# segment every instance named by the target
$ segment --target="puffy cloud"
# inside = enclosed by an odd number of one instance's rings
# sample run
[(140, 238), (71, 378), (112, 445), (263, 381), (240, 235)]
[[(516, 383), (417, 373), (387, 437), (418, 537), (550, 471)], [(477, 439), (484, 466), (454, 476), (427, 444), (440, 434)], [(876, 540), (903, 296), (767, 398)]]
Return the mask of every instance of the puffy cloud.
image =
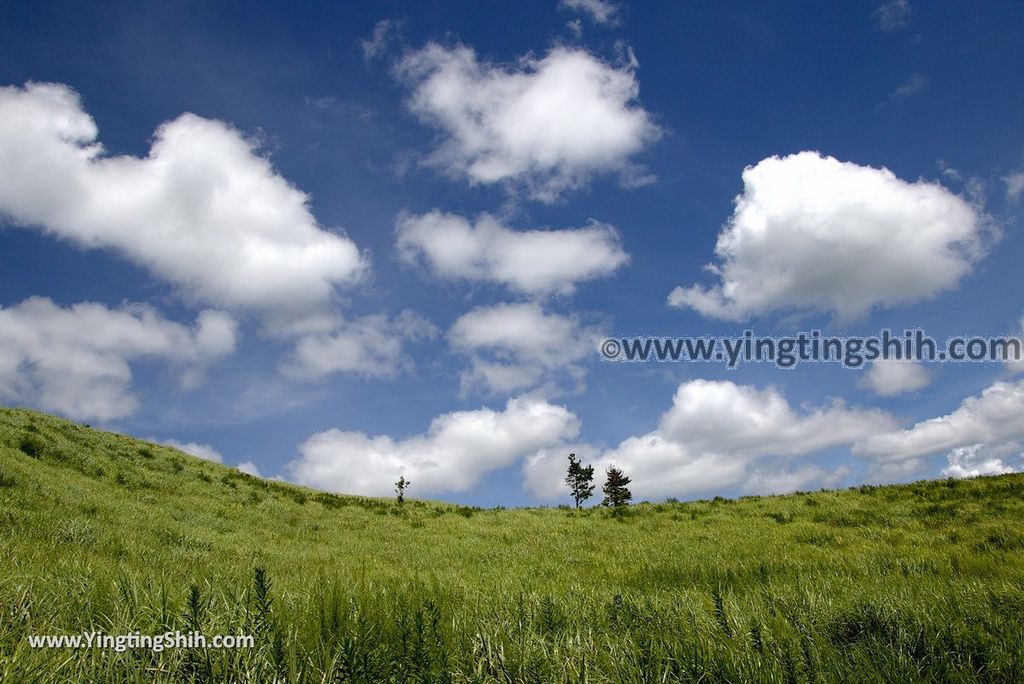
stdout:
[(930, 383), (931, 379), (929, 374), (921, 364), (912, 361), (892, 360), (880, 360), (872, 363), (859, 385), (869, 389), (874, 393), (881, 396), (891, 396), (921, 389)]
[(780, 310), (814, 310), (832, 312), (845, 319), (859, 318), (876, 306), (892, 306), (928, 298), (956, 286), (983, 254), (987, 235), (987, 220), (970, 204), (938, 184), (920, 181), (911, 184), (896, 177), (892, 172), (836, 160), (813, 152), (803, 152), (785, 157), (771, 157), (743, 171), (744, 192), (735, 200), (735, 211), (718, 238), (715, 251), (721, 263), (707, 267), (722, 281), (708, 290), (700, 286), (678, 287), (668, 296), (671, 306), (690, 307), (708, 317), (737, 320)]
[[(600, 458), (602, 451), (598, 446), (583, 442), (570, 442), (536, 450), (524, 459), (522, 469), (524, 487), (540, 500), (550, 501), (568, 496), (568, 490), (564, 482), (568, 463), (567, 457), (571, 453), (575, 454), (581, 462), (588, 464), (597, 462)], [(594, 479), (596, 485), (594, 495), (600, 501), (600, 487), (604, 473), (595, 467)]]
[(1007, 187), (1006, 192), (1007, 200), (1014, 203), (1018, 202), (1024, 192), (1024, 170), (1004, 176), (1003, 180)]
[(84, 248), (107, 248), (115, 251), (177, 287), (189, 299), (234, 309), (254, 310), (273, 318), (291, 318), (322, 310), (330, 303), (336, 286), (358, 279), (365, 263), (354, 243), (343, 235), (320, 227), (308, 208), (308, 196), (279, 176), (267, 159), (255, 153), (254, 144), (225, 123), (187, 113), (158, 127), (147, 157), (108, 156), (97, 141), (98, 129), (73, 90), (64, 85), (31, 83), (22, 88), (0, 87), (0, 213), (21, 225), (32, 226)]
[(167, 439), (159, 443), (169, 446), (196, 457), (216, 463), (224, 463), (223, 455), (219, 451), (209, 444), (193, 442), (183, 442), (173, 439)]
[(793, 468), (785, 467), (758, 467), (753, 469), (741, 488), (745, 493), (761, 495), (781, 494), (821, 487), (830, 488), (837, 487), (850, 473), (850, 469), (845, 466), (839, 466), (831, 470), (826, 469), (812, 463), (806, 463)]
[(549, 203), (565, 192), (583, 186), (596, 172), (619, 172), (627, 183), (637, 183), (642, 175), (629, 159), (662, 133), (637, 100), (639, 91), (634, 60), (619, 66), (611, 65), (582, 50), (556, 46), (544, 58), (524, 57), (514, 66), (501, 66), (479, 61), (475, 52), (466, 46), (447, 48), (433, 43), (408, 54), (396, 65), (396, 74), (413, 89), (408, 105), (413, 113), (445, 133), (444, 143), (428, 158), (430, 164), (474, 184), (509, 182), (524, 186), (530, 196)]
[(474, 224), (458, 215), (433, 211), (422, 215), (402, 215), (397, 222), (397, 245), (403, 259), (410, 263), (424, 262), (440, 277), (499, 283), (519, 292), (535, 296), (572, 293), (578, 283), (611, 274), (628, 262), (629, 257), (622, 248), (618, 232), (612, 226), (592, 221), (586, 227), (560, 230), (512, 231), (491, 215), (482, 214)]
[[(948, 466), (942, 469), (940, 475), (944, 477), (959, 478), (965, 478), (1012, 473), (1017, 472), (1015, 468), (1005, 464), (1002, 459), (1007, 455), (1007, 448), (993, 449), (981, 444), (977, 444), (964, 447), (957, 447), (947, 455)], [(1009, 452), (1015, 451), (1020, 452), (1020, 444), (1011, 444)]]
[(700, 452), (721, 453), (744, 457), (764, 455), (797, 456), (841, 444), (849, 444), (882, 426), (891, 425), (891, 419), (880, 411), (847, 408), (841, 401), (835, 401), (825, 407), (798, 412), (793, 409), (779, 391), (771, 387), (760, 389), (727, 381), (693, 380), (681, 385), (675, 395), (672, 408), (660, 419), (659, 434), (674, 442)]
[(0, 396), (6, 400), (24, 402), (74, 418), (107, 420), (127, 416), (136, 410), (139, 401), (128, 391), (132, 377), (130, 362), (146, 360), (164, 360), (182, 366), (185, 374), (233, 351), (235, 343), (234, 323), (225, 313), (214, 311), (201, 312), (193, 329), (165, 319), (146, 305), (130, 305), (114, 310), (97, 303), (80, 303), (64, 309), (47, 298), (32, 297), (13, 307), (0, 308)]
[[(255, 148), (255, 144), (225, 123), (185, 114), (158, 127), (147, 157), (109, 156), (97, 142), (98, 130), (74, 91), (64, 85), (31, 83), (22, 88), (0, 87), (0, 214), (21, 225), (37, 228), (85, 248), (109, 248), (177, 287), (188, 300), (258, 314), (269, 333), (295, 339), (295, 350), (283, 367), (296, 377), (315, 378), (337, 371), (357, 370), (373, 375), (391, 375), (394, 368), (407, 365), (401, 349), (409, 316), (393, 322), (382, 316), (346, 321), (331, 310), (337, 287), (360, 279), (367, 266), (356, 245), (343, 234), (321, 227), (308, 208), (308, 196), (288, 183)], [(204, 334), (233, 336), (233, 329), (222, 328), (205, 330)]]
[[(727, 381), (692, 380), (679, 386), (670, 409), (662, 416), (657, 429), (644, 435), (628, 437), (613, 449), (597, 452), (591, 446), (591, 462), (599, 473), (614, 464), (622, 467), (633, 480), (632, 490), (637, 498), (652, 498), (712, 491), (734, 486), (753, 491), (777, 491), (787, 485), (803, 486), (815, 479), (828, 481), (827, 470), (801, 467), (792, 472), (779, 465), (767, 466), (762, 461), (768, 457), (792, 458), (843, 445), (847, 445), (876, 432), (893, 428), (892, 419), (881, 411), (850, 408), (838, 401), (822, 407), (795, 411), (776, 389), (740, 385)], [(562, 450), (551, 450), (530, 457), (524, 467), (525, 484), (537, 497), (552, 498), (563, 493), (558, 482), (550, 482), (551, 459), (565, 458)]]
[(248, 460), (239, 463), (236, 467), (239, 471), (255, 477), (262, 477), (259, 469), (253, 461)]
[(878, 28), (884, 32), (888, 33), (892, 33), (907, 25), (910, 19), (912, 11), (908, 0), (889, 0), (881, 5), (872, 12), (872, 17), (875, 21)]
[(947, 415), (919, 422), (909, 429), (891, 431), (869, 437), (855, 444), (854, 452), (884, 462), (905, 461), (974, 445), (998, 445), (1024, 436), (1024, 380), (1017, 382), (995, 382), (979, 395), (966, 398), (956, 410)]
[(413, 362), (403, 351), (403, 342), (435, 338), (440, 333), (433, 324), (414, 312), (407, 310), (392, 318), (380, 314), (334, 323), (326, 331), (305, 333), (297, 340), (294, 351), (282, 364), (282, 371), (288, 376), (299, 379), (316, 380), (338, 372), (350, 372), (372, 377), (393, 377), (402, 371), (412, 369)]
[[(160, 443), (177, 449), (183, 452), (202, 459), (217, 463), (224, 464), (224, 457), (218, 450), (209, 444), (193, 442), (183, 442), (173, 439), (161, 440)], [(258, 468), (253, 461), (248, 460), (239, 463), (235, 466), (237, 470), (255, 477), (262, 477)]]
[(576, 317), (547, 313), (537, 303), (518, 303), (476, 308), (459, 318), (452, 327), (448, 335), (453, 348), (473, 354), (472, 368), (462, 375), (463, 391), (480, 386), (495, 392), (504, 393), (535, 385), (545, 377), (558, 372), (567, 373), (578, 382), (582, 380), (583, 371), (578, 362), (594, 351), (599, 334), (595, 329), (584, 327)]
[(521, 390), (541, 384), (545, 376), (545, 368), (525, 362), (517, 362), (488, 360), (477, 355), (472, 357), (469, 368), (460, 375), (460, 395), (464, 397), (471, 393), (477, 387), (495, 394), (503, 394)]
[(287, 467), (292, 479), (299, 483), (327, 490), (358, 494), (387, 496), (392, 493), (394, 483), (402, 474), (411, 481), (411, 492), (417, 496), (466, 490), (475, 485), (485, 473), (513, 464), (525, 454), (575, 437), (580, 427), (576, 416), (564, 407), (533, 398), (520, 397), (509, 400), (503, 412), (486, 409), (451, 412), (435, 418), (426, 433), (400, 440), (385, 436), (372, 437), (360, 432), (346, 432), (333, 429), (314, 435), (299, 446), (301, 456)]
[(619, 9), (618, 5), (608, 0), (561, 0), (561, 6), (571, 9), (587, 16), (594, 22), (601, 25), (610, 26), (614, 26), (619, 23), (619, 19), (618, 15)]

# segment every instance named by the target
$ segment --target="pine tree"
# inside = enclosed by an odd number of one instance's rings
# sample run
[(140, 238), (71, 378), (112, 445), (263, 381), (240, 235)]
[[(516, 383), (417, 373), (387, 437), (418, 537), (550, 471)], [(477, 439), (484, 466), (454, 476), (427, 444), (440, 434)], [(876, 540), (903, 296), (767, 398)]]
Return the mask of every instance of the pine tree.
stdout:
[(632, 481), (619, 469), (613, 466), (606, 471), (607, 475), (607, 479), (602, 491), (604, 492), (605, 496), (602, 502), (603, 506), (611, 506), (617, 508), (626, 505), (632, 499), (632, 495), (627, 486)]
[(594, 470), (593, 466), (583, 466), (576, 458), (574, 453), (569, 455), (569, 464), (565, 481), (569, 488), (577, 509), (581, 507), (582, 502), (591, 497), (594, 489), (593, 478), (593, 474)]

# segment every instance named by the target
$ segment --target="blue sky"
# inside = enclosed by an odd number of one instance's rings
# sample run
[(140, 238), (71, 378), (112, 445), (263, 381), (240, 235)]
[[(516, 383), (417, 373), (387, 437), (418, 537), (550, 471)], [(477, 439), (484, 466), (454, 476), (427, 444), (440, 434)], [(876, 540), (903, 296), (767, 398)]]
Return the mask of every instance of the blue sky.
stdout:
[(809, 363), (788, 371), (764, 365), (603, 363), (594, 341), (605, 335), (789, 334), (814, 328), (851, 336), (922, 327), (932, 335), (1022, 335), (1020, 211), (1024, 197), (1024, 8), (1016, 3), (624, 3), (555, 0), (520, 3), (145, 4), (3, 3), (0, 15), (0, 402), (52, 411), (91, 424), (177, 444), (225, 463), (329, 490), (387, 495), (401, 473), (413, 482), (409, 494), (482, 505), (567, 502), (560, 479), (569, 450), (602, 467), (615, 462), (632, 475), (637, 499), (729, 495), (1018, 470), (1024, 465), (1024, 382), (1015, 364), (884, 365), (858, 370)]

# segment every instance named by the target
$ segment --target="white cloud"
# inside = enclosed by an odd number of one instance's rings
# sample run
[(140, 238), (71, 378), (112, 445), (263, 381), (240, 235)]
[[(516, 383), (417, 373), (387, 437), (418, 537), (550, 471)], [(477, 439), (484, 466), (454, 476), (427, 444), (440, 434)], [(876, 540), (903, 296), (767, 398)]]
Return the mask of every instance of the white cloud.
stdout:
[(887, 33), (892, 33), (907, 25), (910, 19), (912, 11), (908, 0), (888, 0), (872, 12), (872, 16), (876, 23), (879, 29)]
[(630, 260), (614, 227), (594, 221), (579, 229), (513, 231), (489, 214), (480, 215), (475, 224), (458, 215), (433, 211), (422, 215), (403, 214), (397, 221), (397, 245), (403, 260), (415, 264), (423, 261), (440, 277), (502, 284), (515, 291), (535, 296), (572, 293), (578, 283), (611, 274)]
[(252, 142), (225, 123), (185, 114), (158, 127), (147, 157), (110, 156), (97, 141), (98, 129), (73, 90), (64, 85), (31, 83), (22, 88), (0, 87), (0, 216), (83, 247), (111, 249), (175, 286), (189, 302), (204, 302), (260, 316), (268, 333), (295, 339), (295, 351), (283, 367), (300, 377), (320, 377), (332, 372), (357, 370), (373, 375), (391, 375), (394, 367), (406, 366), (400, 342), (409, 338), (383, 316), (347, 321), (332, 311), (338, 287), (361, 279), (368, 266), (354, 243), (341, 233), (321, 227), (308, 208), (309, 197), (282, 178)]
[(413, 90), (408, 104), (412, 112), (444, 132), (446, 138), (427, 162), (455, 177), (466, 177), (472, 185), (505, 182), (523, 186), (531, 197), (547, 202), (555, 201), (563, 192), (584, 186), (593, 175), (602, 172), (618, 172), (628, 184), (637, 182), (643, 174), (629, 159), (662, 133), (637, 101), (639, 91), (634, 60), (619, 66), (611, 65), (582, 50), (556, 46), (543, 58), (527, 56), (511, 67), (480, 62), (472, 49), (461, 45), (449, 49), (433, 43), (404, 56), (395, 71)]
[(793, 409), (779, 391), (771, 387), (760, 389), (727, 381), (693, 380), (681, 385), (675, 395), (672, 408), (661, 418), (659, 433), (672, 441), (701, 452), (733, 454), (746, 457), (763, 455), (797, 456), (840, 444), (849, 444), (865, 434), (882, 426), (891, 425), (891, 419), (880, 411), (851, 409), (837, 400), (823, 407), (798, 411)]
[(995, 382), (979, 395), (966, 398), (956, 410), (947, 415), (919, 422), (909, 429), (886, 432), (866, 438), (855, 445), (854, 452), (884, 462), (909, 460), (979, 444), (993, 446), (1024, 437), (1024, 380), (1017, 382)]
[(708, 289), (698, 286), (676, 288), (669, 296), (670, 305), (691, 308), (709, 317), (739, 321), (778, 310), (812, 310), (832, 312), (847, 320), (863, 316), (876, 306), (892, 306), (925, 299), (956, 286), (984, 253), (988, 224), (973, 206), (935, 182), (903, 182), (888, 170), (856, 165), (812, 152), (803, 152), (785, 157), (771, 157), (743, 170), (744, 193), (735, 199), (735, 211), (718, 238), (715, 253), (722, 263), (708, 267), (722, 282)]
[(518, 391), (541, 384), (545, 376), (545, 369), (541, 366), (525, 362), (495, 361), (473, 356), (470, 361), (470, 366), (460, 376), (460, 396), (468, 396), (473, 390), (478, 388), (496, 394), (505, 394)]
[(919, 458), (912, 458), (900, 461), (878, 461), (872, 462), (868, 471), (869, 482), (881, 484), (918, 479), (924, 476), (925, 465)]
[(297, 340), (294, 351), (282, 364), (282, 372), (296, 379), (317, 380), (338, 372), (349, 372), (371, 377), (393, 377), (414, 367), (412, 361), (403, 351), (403, 342), (430, 339), (440, 334), (435, 326), (415, 312), (407, 310), (392, 318), (378, 314), (332, 324), (330, 329), (303, 335)]
[(760, 495), (781, 494), (816, 488), (833, 488), (839, 486), (850, 473), (850, 469), (845, 466), (839, 466), (830, 470), (812, 463), (806, 463), (793, 468), (785, 467), (758, 467), (753, 469), (745, 482), (740, 486), (743, 493)]
[[(564, 482), (568, 463), (568, 454), (573, 453), (585, 464), (597, 462), (601, 455), (601, 449), (592, 444), (580, 442), (568, 442), (536, 450), (524, 459), (522, 469), (524, 487), (540, 500), (549, 501), (568, 497), (569, 492)], [(600, 488), (603, 482), (604, 472), (595, 467), (594, 479), (595, 485), (594, 498), (589, 503), (599, 502), (601, 497)]]
[[(655, 498), (711, 491), (734, 486), (749, 490), (776, 491), (787, 486), (805, 486), (813, 480), (828, 481), (829, 472), (801, 467), (792, 472), (777, 464), (769, 468), (762, 461), (768, 457), (792, 458), (843, 445), (848, 445), (877, 431), (892, 429), (893, 421), (884, 412), (847, 407), (837, 400), (823, 407), (794, 410), (776, 389), (740, 385), (727, 381), (692, 380), (679, 386), (670, 409), (665, 413), (654, 431), (625, 439), (618, 446), (590, 458), (599, 474), (612, 464), (622, 467), (633, 480), (632, 491), (637, 498)], [(524, 468), (525, 485), (540, 498), (552, 498), (563, 493), (560, 484), (549, 480), (555, 467), (548, 461), (564, 457), (565, 448), (537, 454), (528, 459)]]
[(279, 176), (267, 159), (255, 153), (255, 144), (225, 123), (186, 113), (158, 127), (147, 157), (108, 156), (97, 141), (98, 129), (73, 90), (64, 85), (30, 83), (23, 88), (0, 87), (0, 213), (21, 225), (31, 226), (85, 248), (111, 249), (177, 287), (188, 299), (234, 309), (254, 310), (273, 318), (293, 318), (323, 310), (331, 301), (336, 286), (359, 279), (365, 263), (354, 243), (342, 234), (322, 229), (308, 209), (308, 196)]
[(578, 383), (582, 380), (583, 371), (579, 364), (588, 354), (594, 353), (600, 335), (595, 329), (584, 327), (576, 317), (545, 312), (537, 303), (518, 303), (476, 308), (459, 318), (447, 334), (453, 348), (473, 355), (471, 369), (462, 375), (463, 392), (479, 386), (499, 394), (532, 386), (555, 373), (566, 373)]
[(587, 16), (594, 22), (601, 25), (610, 26), (616, 26), (619, 22), (619, 6), (615, 3), (608, 0), (561, 0), (561, 5), (565, 7), (578, 12)]
[(898, 360), (879, 360), (872, 363), (859, 384), (869, 389), (874, 393), (881, 396), (890, 396), (922, 389), (930, 383), (931, 377), (925, 368), (918, 362)]
[(403, 475), (412, 482), (410, 492), (415, 496), (464, 491), (475, 485), (485, 473), (513, 464), (525, 454), (575, 437), (580, 427), (576, 416), (564, 407), (527, 397), (510, 399), (503, 412), (486, 409), (452, 412), (435, 418), (426, 433), (400, 440), (385, 436), (372, 437), (360, 432), (345, 432), (334, 429), (314, 435), (299, 446), (301, 456), (287, 467), (292, 479), (299, 483), (327, 490), (355, 494), (391, 496), (395, 481)]
[(163, 360), (180, 366), (184, 375), (232, 352), (235, 345), (235, 325), (231, 318), (222, 312), (206, 311), (200, 313), (193, 329), (165, 319), (147, 305), (127, 305), (115, 310), (96, 303), (80, 303), (64, 309), (47, 298), (32, 297), (13, 307), (0, 308), (0, 396), (9, 401), (25, 402), (75, 418), (107, 420), (127, 416), (136, 410), (139, 401), (129, 390), (132, 377), (130, 362), (149, 360)]
[(259, 469), (253, 461), (248, 460), (239, 463), (236, 467), (239, 471), (255, 477), (262, 477)]
[[(1005, 362), (1007, 369), (1011, 375), (1015, 375), (1024, 372), (1024, 355), (1020, 358), (1014, 358), (1015, 350), (1008, 350), (1008, 357)], [(1019, 338), (1024, 346), (1024, 318), (1020, 320), (1021, 331)], [(1024, 354), (1024, 348), (1020, 351)]]
[[(1003, 459), (1007, 454), (1007, 449), (992, 449), (980, 444), (954, 448), (947, 456), (948, 466), (941, 470), (941, 477), (964, 478), (1012, 473), (1017, 472), (1016, 468), (1010, 466), (1004, 463)], [(1013, 444), (1010, 452), (1015, 451), (1020, 452), (1020, 444)]]
[(1007, 200), (1014, 203), (1018, 202), (1024, 192), (1024, 170), (1004, 176), (1003, 180), (1007, 187), (1006, 192)]
[(219, 451), (209, 444), (193, 442), (183, 442), (173, 439), (167, 439), (159, 443), (169, 446), (196, 457), (216, 463), (224, 463), (223, 455)]
[[(174, 448), (198, 458), (221, 464), (224, 464), (224, 457), (218, 450), (211, 445), (205, 443), (189, 442), (183, 442), (173, 439), (168, 439), (158, 442)], [(241, 472), (257, 477), (262, 477), (258, 468), (253, 461), (248, 460), (239, 463), (234, 467)]]

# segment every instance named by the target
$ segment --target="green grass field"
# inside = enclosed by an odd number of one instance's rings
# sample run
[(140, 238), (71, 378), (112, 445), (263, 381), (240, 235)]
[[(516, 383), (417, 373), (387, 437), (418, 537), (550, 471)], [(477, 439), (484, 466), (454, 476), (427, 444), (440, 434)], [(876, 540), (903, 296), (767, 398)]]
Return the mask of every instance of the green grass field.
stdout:
[[(250, 476), (170, 449), (29, 411), (0, 409), (0, 678), (5, 682), (63, 681), (114, 682), (186, 681), (301, 682), (603, 682), (732, 681), (799, 682), (1024, 681), (1024, 475), (730, 500), (635, 505), (622, 517), (601, 509), (480, 510), (438, 503), (335, 496)], [(253, 634), (256, 648), (235, 650), (82, 650), (29, 648), (27, 635), (90, 632), (156, 634), (175, 629), (213, 634)]]

